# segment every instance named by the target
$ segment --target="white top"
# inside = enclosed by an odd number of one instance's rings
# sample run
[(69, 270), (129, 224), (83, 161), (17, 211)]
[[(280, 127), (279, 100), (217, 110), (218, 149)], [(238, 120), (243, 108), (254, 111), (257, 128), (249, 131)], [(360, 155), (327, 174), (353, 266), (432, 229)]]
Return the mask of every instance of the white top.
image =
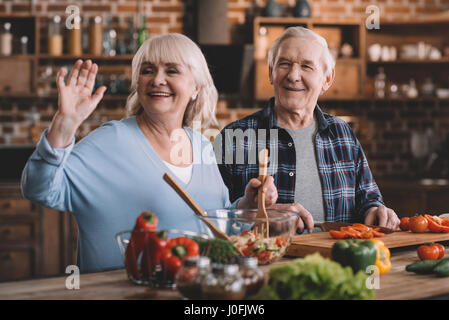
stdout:
[(183, 182), (186, 184), (188, 184), (191, 178), (192, 174), (193, 168), (192, 164), (186, 167), (179, 167), (171, 164), (165, 161), (163, 161), (166, 166)]

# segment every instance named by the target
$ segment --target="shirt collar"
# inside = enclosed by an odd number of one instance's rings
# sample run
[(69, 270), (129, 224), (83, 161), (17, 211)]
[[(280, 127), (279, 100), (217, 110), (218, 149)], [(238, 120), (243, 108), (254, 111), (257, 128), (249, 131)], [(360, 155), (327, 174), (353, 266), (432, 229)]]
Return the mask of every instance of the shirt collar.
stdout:
[[(274, 97), (270, 98), (265, 107), (263, 111), (263, 119), (268, 128), (279, 128), (275, 115), (274, 110)], [(318, 131), (321, 132), (327, 129), (329, 125), (327, 120), (324, 116), (324, 114), (320, 108), (318, 104), (315, 106), (314, 113), (315, 117), (318, 122)]]

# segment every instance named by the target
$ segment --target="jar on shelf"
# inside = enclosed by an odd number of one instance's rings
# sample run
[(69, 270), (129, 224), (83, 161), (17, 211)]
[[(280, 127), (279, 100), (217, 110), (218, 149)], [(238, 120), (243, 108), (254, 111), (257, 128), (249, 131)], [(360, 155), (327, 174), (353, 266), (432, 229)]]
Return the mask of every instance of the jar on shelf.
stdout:
[(3, 24), (2, 29), (0, 36), (0, 54), (3, 56), (10, 56), (12, 53), (12, 47), (13, 37), (11, 31), (11, 23), (7, 22)]
[(378, 98), (385, 98), (386, 78), (386, 76), (384, 72), (384, 68), (383, 67), (379, 67), (378, 69), (378, 73), (376, 75), (374, 79), (374, 89), (375, 97)]
[(257, 293), (260, 290), (264, 283), (264, 274), (262, 270), (258, 266), (258, 259), (255, 257), (239, 257), (238, 261), (239, 265), (240, 272), (245, 284), (246, 289), (246, 293), (245, 298)]
[(74, 55), (78, 55), (76, 56), (82, 55), (82, 35), (81, 22), (81, 18), (77, 15), (74, 19), (74, 23), (72, 27), (73, 28), (69, 30), (69, 37), (68, 48), (69, 54)]
[(176, 286), (178, 290), (184, 298), (189, 299), (193, 299), (197, 300), (202, 298), (201, 284), (205, 277), (209, 274), (210, 270), (210, 259), (207, 257), (202, 256), (198, 257), (193, 257), (187, 258), (184, 262), (183, 266), (176, 275), (175, 280)]
[(54, 56), (58, 56), (62, 55), (63, 51), (63, 38), (61, 30), (61, 17), (57, 15), (53, 17), (53, 18), (49, 25), (48, 46), (48, 52), (49, 54)]
[(202, 283), (202, 297), (211, 300), (242, 300), (245, 296), (246, 290), (243, 279), (240, 274), (238, 265), (234, 264), (212, 264), (212, 272), (205, 277)]
[(90, 24), (89, 29), (89, 53), (93, 55), (102, 55), (103, 51), (103, 32), (102, 17), (100, 16), (96, 16)]

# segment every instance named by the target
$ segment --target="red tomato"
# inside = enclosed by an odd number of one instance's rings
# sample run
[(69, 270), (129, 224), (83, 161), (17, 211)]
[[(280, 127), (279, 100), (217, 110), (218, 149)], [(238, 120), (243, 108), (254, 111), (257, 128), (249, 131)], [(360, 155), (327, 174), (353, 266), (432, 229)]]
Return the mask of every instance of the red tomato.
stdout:
[(439, 254), (438, 259), (440, 259), (444, 257), (445, 253), (445, 248), (442, 244), (436, 243), (432, 245), (436, 247), (439, 249)]
[(400, 219), (400, 229), (403, 231), (409, 231), (409, 222), (410, 218), (408, 217), (404, 217)]
[(415, 233), (422, 233), (427, 231), (428, 229), (428, 222), (426, 218), (422, 216), (413, 216), (415, 217), (411, 217), (409, 221), (409, 230)]
[(437, 260), (440, 254), (440, 250), (436, 246), (432, 245), (421, 245), (423, 246), (419, 246), (417, 250), (418, 256), (421, 260)]

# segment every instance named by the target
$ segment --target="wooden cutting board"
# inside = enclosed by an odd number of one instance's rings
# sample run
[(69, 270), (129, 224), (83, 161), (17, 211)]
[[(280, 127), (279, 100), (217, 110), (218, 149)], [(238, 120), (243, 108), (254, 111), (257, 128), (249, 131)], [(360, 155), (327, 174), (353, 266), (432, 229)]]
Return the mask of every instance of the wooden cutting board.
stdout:
[[(333, 245), (337, 240), (332, 238), (328, 232), (317, 232), (317, 233), (297, 235), (293, 237), (290, 245), (287, 249), (286, 255), (302, 257), (306, 255), (318, 252), (325, 257), (330, 257), (331, 253), (331, 249)], [(395, 248), (421, 244), (430, 242), (449, 241), (449, 233), (416, 233), (400, 231), (388, 234), (381, 238), (376, 238), (383, 241), (387, 248)]]

